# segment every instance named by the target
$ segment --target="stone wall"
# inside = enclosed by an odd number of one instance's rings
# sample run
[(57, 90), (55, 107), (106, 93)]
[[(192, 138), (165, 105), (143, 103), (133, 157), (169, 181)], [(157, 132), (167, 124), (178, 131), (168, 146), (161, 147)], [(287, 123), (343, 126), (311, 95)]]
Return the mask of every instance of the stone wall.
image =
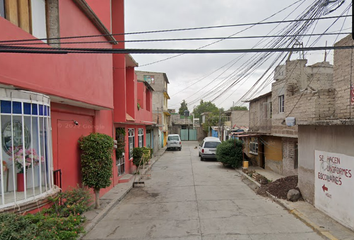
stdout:
[[(354, 66), (354, 53), (352, 49), (347, 49), (343, 50), (334, 50), (334, 78), (333, 85), (336, 91), (335, 93), (336, 97), (335, 104), (335, 110), (336, 108), (335, 116), (339, 119), (352, 118), (354, 109), (352, 104), (350, 102), (350, 85), (354, 82), (353, 78), (354, 76), (353, 72)], [(354, 41), (352, 40), (351, 35), (349, 35), (334, 45), (337, 46), (346, 46), (353, 45)]]
[(231, 128), (235, 127), (233, 126), (240, 127), (249, 127), (249, 112), (248, 110), (246, 111), (232, 111), (231, 114)]

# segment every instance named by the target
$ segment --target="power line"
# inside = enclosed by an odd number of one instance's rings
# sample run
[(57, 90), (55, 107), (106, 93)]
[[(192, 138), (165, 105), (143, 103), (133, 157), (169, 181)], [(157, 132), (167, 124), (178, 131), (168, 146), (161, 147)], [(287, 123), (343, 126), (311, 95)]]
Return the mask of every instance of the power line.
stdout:
[[(121, 49), (99, 48), (47, 48), (25, 47), (20, 47), (4, 45), (0, 45), (0, 52), (15, 53), (20, 53), (24, 52), (29, 53), (82, 53), (117, 54), (210, 54), (243, 53), (259, 53), (263, 52), (267, 53), (274, 52), (284, 52), (295, 51), (294, 48), (284, 47), (286, 48), (267, 48), (235, 49)], [(320, 46), (318, 47), (301, 47), (295, 49), (297, 51), (316, 51), (342, 49), (349, 49), (354, 48), (354, 46)]]
[(259, 25), (278, 24), (298, 22), (313, 20), (324, 20), (338, 18), (345, 18), (353, 16), (351, 15), (344, 15), (340, 16), (335, 16), (321, 17), (310, 19), (298, 19), (286, 20), (272, 21), (264, 22), (246, 23), (238, 24), (220, 25), (200, 27), (181, 28), (173, 29), (154, 30), (148, 31), (133, 32), (127, 33), (104, 34), (103, 34), (76, 36), (61, 37), (53, 38), (26, 39), (6, 40), (0, 41), (0, 43), (7, 43), (26, 42), (54, 40), (73, 39), (89, 38), (100, 37), (112, 36), (133, 35), (146, 34), (171, 32), (184, 31), (200, 30), (209, 29), (220, 28), (237, 27), (248, 26)]
[[(259, 35), (249, 36), (227, 37), (207, 37), (185, 38), (176, 38), (154, 39), (131, 40), (118, 40), (114, 42), (118, 42), (133, 43), (156, 42), (161, 42), (184, 41), (195, 41), (212, 40), (225, 39), (223, 40), (243, 39), (276, 38), (281, 38), (290, 37), (288, 38), (297, 37), (302, 37), (325, 36), (330, 36), (347, 35), (352, 33), (350, 32), (342, 32), (340, 33), (324, 33), (326, 34), (320, 33), (305, 34), (291, 35)], [(83, 41), (79, 42), (61, 42), (56, 44), (60, 45), (69, 44), (69, 45), (74, 44), (80, 44), (111, 43), (115, 41), (87, 41), (81, 42)], [(26, 45), (47, 45), (47, 43), (45, 42), (37, 42), (35, 43), (21, 43), (5, 44), (9, 46)], [(55, 44), (57, 43), (53, 43), (53, 45)]]

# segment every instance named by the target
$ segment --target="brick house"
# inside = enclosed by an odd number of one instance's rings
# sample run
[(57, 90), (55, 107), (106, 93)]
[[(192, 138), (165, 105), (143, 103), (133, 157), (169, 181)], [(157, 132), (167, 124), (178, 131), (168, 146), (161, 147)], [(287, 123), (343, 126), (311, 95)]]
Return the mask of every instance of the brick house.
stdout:
[[(354, 56), (353, 49), (348, 49), (344, 50), (334, 50), (334, 57), (333, 82), (322, 81), (327, 88), (321, 89), (315, 93), (318, 97), (315, 99), (309, 98), (311, 93), (304, 94), (301, 99), (297, 99), (299, 108), (297, 112), (305, 114), (301, 106), (314, 106), (316, 110), (303, 116), (303, 121), (298, 121), (299, 163), (298, 175), (299, 179), (298, 185), (305, 200), (313, 204), (317, 208), (321, 210), (344, 225), (354, 230), (354, 212), (350, 210), (354, 208), (354, 193), (353, 189), (354, 183), (352, 175), (354, 171), (354, 127), (353, 112), (354, 108), (353, 75), (353, 62)], [(350, 34), (335, 44), (335, 46), (353, 46), (354, 42)]]
[[(320, 110), (324, 107), (321, 98), (324, 96), (331, 96), (331, 88), (333, 67), (327, 62), (322, 62), (307, 66), (307, 60), (303, 59), (297, 60), (288, 60), (285, 65), (278, 66), (275, 70), (274, 77), (275, 81), (272, 85), (272, 91), (249, 101), (250, 120), (248, 136), (243, 137), (245, 144), (245, 157), (251, 160), (252, 164), (265, 168), (286, 176), (295, 175), (298, 173), (298, 127), (295, 123), (305, 121), (311, 116), (319, 116), (324, 117), (328, 115)], [(305, 100), (307, 101), (299, 102), (299, 100)], [(291, 119), (294, 123), (290, 123)]]

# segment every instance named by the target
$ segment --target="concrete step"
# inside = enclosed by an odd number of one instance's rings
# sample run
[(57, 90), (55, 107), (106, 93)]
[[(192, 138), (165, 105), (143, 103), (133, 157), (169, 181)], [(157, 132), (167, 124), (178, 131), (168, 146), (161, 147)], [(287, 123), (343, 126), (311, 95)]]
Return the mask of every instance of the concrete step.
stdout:
[(124, 174), (118, 181), (118, 183), (125, 183), (130, 181), (134, 176), (135, 175), (129, 174)]

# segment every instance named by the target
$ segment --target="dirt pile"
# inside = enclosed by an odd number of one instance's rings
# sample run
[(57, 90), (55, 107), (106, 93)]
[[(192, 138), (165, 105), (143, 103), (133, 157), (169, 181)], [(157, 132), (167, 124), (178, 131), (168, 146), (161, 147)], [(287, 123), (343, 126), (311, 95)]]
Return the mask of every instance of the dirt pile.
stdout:
[(272, 195), (278, 198), (286, 200), (288, 191), (292, 189), (298, 189), (297, 186), (298, 180), (298, 176), (288, 176), (269, 183), (268, 184), (264, 184), (258, 189), (257, 194), (264, 196), (267, 196), (266, 192), (268, 192)]

